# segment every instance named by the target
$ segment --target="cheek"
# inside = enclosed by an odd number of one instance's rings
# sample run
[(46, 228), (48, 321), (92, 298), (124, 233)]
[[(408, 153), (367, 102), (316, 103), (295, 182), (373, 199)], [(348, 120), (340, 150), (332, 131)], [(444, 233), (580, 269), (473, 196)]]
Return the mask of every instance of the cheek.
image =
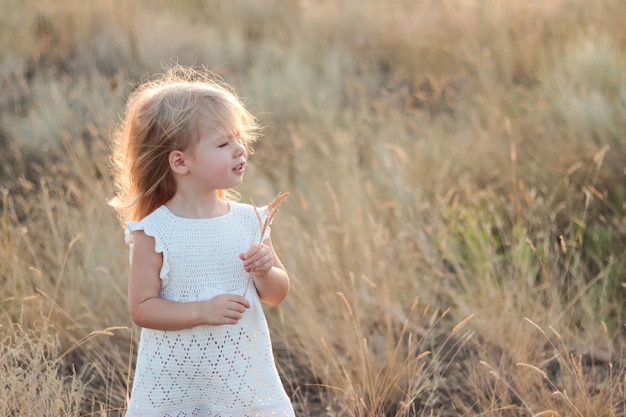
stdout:
[(224, 169), (230, 169), (231, 163), (231, 159), (224, 155), (213, 155), (206, 160), (207, 166), (208, 169), (212, 169), (220, 171)]

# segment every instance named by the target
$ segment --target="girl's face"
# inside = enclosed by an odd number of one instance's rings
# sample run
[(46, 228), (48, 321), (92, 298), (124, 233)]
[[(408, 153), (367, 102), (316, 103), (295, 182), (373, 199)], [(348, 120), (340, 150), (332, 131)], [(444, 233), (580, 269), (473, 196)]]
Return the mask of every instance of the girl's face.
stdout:
[(217, 129), (200, 122), (199, 127), (199, 140), (186, 151), (187, 159), (187, 165), (189, 169), (189, 178), (196, 183), (200, 190), (210, 191), (234, 188), (242, 183), (247, 159), (247, 152), (237, 133), (236, 129)]

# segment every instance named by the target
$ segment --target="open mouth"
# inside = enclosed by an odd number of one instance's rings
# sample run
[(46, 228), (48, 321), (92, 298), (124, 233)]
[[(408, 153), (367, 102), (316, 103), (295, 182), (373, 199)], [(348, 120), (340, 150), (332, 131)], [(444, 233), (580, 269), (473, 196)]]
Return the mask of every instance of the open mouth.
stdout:
[(233, 172), (239, 173), (243, 173), (245, 170), (245, 162), (241, 162), (243, 163), (238, 164), (233, 168)]

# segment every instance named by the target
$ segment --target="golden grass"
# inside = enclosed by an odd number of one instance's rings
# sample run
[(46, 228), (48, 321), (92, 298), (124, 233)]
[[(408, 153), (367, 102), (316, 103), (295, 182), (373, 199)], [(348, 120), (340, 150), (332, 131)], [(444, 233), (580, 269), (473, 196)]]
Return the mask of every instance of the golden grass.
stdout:
[[(278, 211), (286, 198), (288, 197), (289, 193), (283, 193), (279, 192), (275, 198), (267, 204), (267, 212), (264, 219), (262, 219), (260, 212), (256, 205), (252, 202), (253, 207), (258, 221), (260, 235), (258, 243), (260, 244), (266, 239), (266, 233)], [(250, 273), (242, 295), (245, 297), (248, 290), (253, 281), (253, 273), (255, 269), (256, 261), (256, 257), (252, 264)]]
[(128, 93), (144, 75), (160, 71), (164, 62), (205, 65), (235, 85), (267, 126), (240, 192), (245, 200), (268, 201), (281, 189), (292, 196), (274, 222), (273, 242), (292, 278), (291, 294), (281, 306), (267, 309), (280, 369), (299, 416), (621, 416), (626, 412), (625, 218), (626, 6), (622, 0), (518, 1), (489, 0), (437, 1), (134, 1), (0, 1), (0, 147), (0, 325), (1, 415), (122, 416), (127, 399), (137, 335), (125, 305), (129, 254), (116, 215), (105, 202), (114, 195), (108, 169), (108, 138)]

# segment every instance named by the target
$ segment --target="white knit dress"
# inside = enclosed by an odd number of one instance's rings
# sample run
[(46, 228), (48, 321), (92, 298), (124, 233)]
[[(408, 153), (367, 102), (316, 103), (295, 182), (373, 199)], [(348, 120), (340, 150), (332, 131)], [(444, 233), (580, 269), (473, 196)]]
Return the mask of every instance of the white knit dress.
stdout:
[[(252, 286), (247, 293), (251, 306), (236, 325), (209, 326), (205, 325), (179, 331), (163, 331), (142, 329), (133, 384), (127, 417), (210, 417), (294, 416), (294, 412), (279, 377), (274, 361), (269, 332), (259, 296)], [(206, 300), (222, 293), (243, 293), (248, 278), (238, 254), (247, 252), (251, 243), (260, 240), (259, 222), (251, 205), (229, 202), (230, 210), (226, 215), (207, 219), (189, 219), (176, 216), (163, 205), (139, 222), (129, 222), (126, 234), (132, 256), (132, 232), (141, 230), (156, 239), (156, 251), (163, 254), (163, 265), (160, 272), (162, 298), (179, 302)], [(270, 234), (267, 230), (264, 239)]]

